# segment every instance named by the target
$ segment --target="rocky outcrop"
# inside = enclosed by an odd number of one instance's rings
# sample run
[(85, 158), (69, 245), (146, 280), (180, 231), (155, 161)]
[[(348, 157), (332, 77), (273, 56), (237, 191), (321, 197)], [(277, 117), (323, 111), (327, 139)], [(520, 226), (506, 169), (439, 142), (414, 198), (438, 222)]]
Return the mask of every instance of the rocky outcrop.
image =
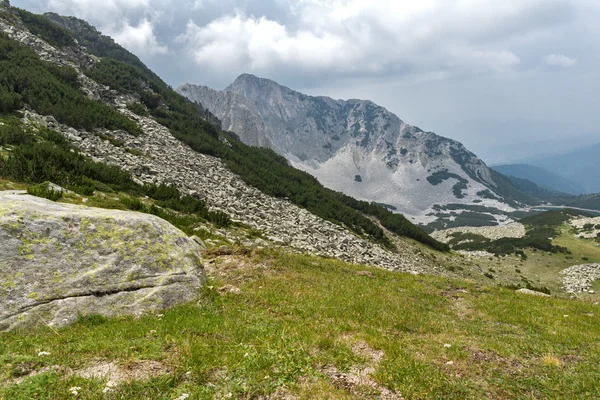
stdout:
[(454, 233), (470, 233), (483, 236), (484, 237), (492, 240), (496, 240), (504, 238), (521, 238), (525, 236), (526, 232), (525, 226), (517, 221), (506, 225), (486, 227), (462, 227), (446, 229), (433, 232), (431, 236), (437, 240), (446, 243), (452, 239)]
[(575, 294), (588, 291), (591, 287), (593, 282), (600, 279), (600, 264), (584, 264), (570, 267), (560, 272), (563, 276), (563, 284), (567, 293)]
[(487, 166), (460, 143), (407, 124), (388, 110), (370, 101), (360, 100), (336, 100), (326, 97), (307, 96), (269, 80), (244, 73), (233, 83), (222, 91), (217, 91), (204, 86), (185, 84), (176, 89), (179, 93), (202, 104), (223, 121), (223, 127), (236, 133), (245, 144), (271, 148), (288, 159), (294, 166), (315, 176), (324, 185), (359, 199), (391, 205), (397, 211), (414, 216), (425, 216), (435, 204), (459, 203), (472, 205), (474, 201), (479, 204), (504, 210), (508, 208), (500, 196), (488, 194), (497, 187)]
[(156, 311), (193, 300), (205, 279), (199, 246), (182, 232), (160, 218), (146, 214), (93, 208), (57, 203), (16, 192), (0, 192), (0, 331), (20, 325), (46, 324), (53, 327), (65, 325), (77, 319), (78, 315), (99, 314), (107, 316), (132, 315)]
[(516, 290), (516, 294), (517, 293), (536, 296), (541, 297), (551, 297), (549, 294), (537, 291), (536, 291), (529, 289), (523, 288), (521, 289)]
[(600, 237), (600, 217), (589, 217), (585, 218), (580, 218), (574, 219), (569, 222), (570, 225), (577, 229), (577, 236), (589, 239), (592, 238), (596, 238)]
[(273, 148), (274, 147), (266, 135), (267, 128), (252, 103), (243, 96), (230, 91), (224, 92), (220, 92), (205, 86), (186, 85), (181, 86), (177, 90), (193, 102), (200, 104), (208, 110), (225, 110), (218, 115), (221, 122), (221, 128), (227, 131), (243, 134), (240, 138), (244, 143), (252, 146)]

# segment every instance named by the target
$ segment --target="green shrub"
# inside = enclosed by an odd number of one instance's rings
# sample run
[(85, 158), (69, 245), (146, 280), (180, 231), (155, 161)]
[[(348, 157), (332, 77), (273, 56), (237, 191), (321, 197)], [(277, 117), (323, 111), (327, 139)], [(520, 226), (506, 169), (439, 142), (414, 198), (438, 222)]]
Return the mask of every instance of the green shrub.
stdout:
[[(10, 130), (11, 134), (0, 134), (5, 143), (13, 146), (12, 152), (5, 158), (0, 157), (0, 177), (22, 182), (37, 184), (50, 181), (60, 185), (81, 195), (90, 196), (97, 190), (104, 192), (121, 192), (130, 194), (134, 197), (145, 195), (153, 199), (158, 206), (190, 215), (181, 217), (160, 208), (150, 209), (144, 208), (139, 200), (126, 197), (120, 199), (126, 208), (155, 214), (167, 220), (188, 233), (192, 232), (191, 225), (206, 220), (214, 223), (219, 226), (228, 226), (231, 222), (226, 214), (219, 212), (210, 212), (202, 200), (182, 195), (177, 188), (165, 185), (145, 185), (141, 187), (134, 182), (129, 174), (114, 166), (94, 162), (76, 152), (59, 133), (43, 129), (36, 136), (23, 130), (16, 119), (12, 119), (4, 126), (11, 126)], [(31, 194), (58, 200), (57, 194), (46, 190), (48, 185), (44, 184), (30, 186)]]
[(128, 103), (127, 105), (127, 109), (140, 116), (149, 116), (149, 112), (148, 110), (143, 104), (139, 103)]
[(63, 47), (73, 45), (75, 44), (73, 39), (67, 30), (52, 22), (43, 16), (34, 14), (22, 9), (14, 8), (20, 16), (22, 22), (25, 24), (32, 34), (39, 36), (46, 41), (51, 44), (58, 47)]
[(20, 109), (25, 102), (42, 115), (52, 115), (60, 122), (75, 128), (81, 128), (91, 130), (98, 128), (106, 128), (111, 130), (122, 129), (132, 134), (136, 135), (141, 132), (139, 126), (112, 108), (100, 102), (88, 99), (79, 89), (79, 83), (77, 73), (72, 67), (59, 67), (54, 64), (40, 60), (34, 50), (8, 38), (0, 33), (0, 102), (0, 109), (4, 112)]
[(49, 188), (49, 184), (50, 183), (46, 182), (41, 184), (35, 185), (31, 185), (27, 187), (27, 193), (31, 195), (48, 199), (52, 201), (56, 201), (60, 199), (63, 195), (62, 191), (56, 191)]

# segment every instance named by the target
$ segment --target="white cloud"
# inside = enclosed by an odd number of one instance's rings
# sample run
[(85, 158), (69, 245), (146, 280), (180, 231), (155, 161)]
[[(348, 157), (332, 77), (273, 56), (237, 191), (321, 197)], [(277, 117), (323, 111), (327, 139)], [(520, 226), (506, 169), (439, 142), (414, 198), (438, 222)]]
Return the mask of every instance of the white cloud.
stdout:
[(239, 14), (215, 20), (202, 28), (191, 21), (188, 25), (185, 34), (179, 37), (179, 41), (188, 44), (197, 64), (220, 68), (225, 65), (244, 65), (252, 69), (264, 69), (270, 66), (292, 63), (299, 67), (310, 68), (326, 68), (333, 67), (338, 64), (358, 60), (357, 54), (348, 51), (347, 43), (339, 37), (326, 32), (320, 35), (310, 31), (300, 31), (290, 34), (285, 26), (275, 21), (269, 20), (263, 17), (256, 19)]
[(168, 52), (167, 46), (160, 45), (155, 35), (153, 25), (147, 19), (143, 19), (138, 26), (132, 26), (126, 21), (120, 31), (112, 34), (113, 38), (121, 45), (134, 53), (141, 55), (151, 55), (164, 54)]
[(91, 22), (97, 23), (101, 20), (101, 25), (107, 25), (115, 21), (120, 21), (125, 14), (133, 10), (144, 10), (151, 6), (151, 0), (47, 0), (48, 7), (54, 11), (62, 14), (75, 15)]
[[(195, 62), (202, 67), (220, 71), (225, 66), (240, 71), (261, 72), (280, 68), (300, 70), (304, 73), (318, 72), (360, 74), (384, 73), (421, 74), (494, 73), (502, 73), (521, 66), (521, 59), (514, 47), (533, 33), (554, 25), (567, 14), (565, 1), (557, 0), (551, 8), (543, 0), (507, 0), (500, 2), (489, 0), (370, 0), (295, 0), (290, 2), (291, 22), (265, 17), (259, 17), (240, 11), (220, 17), (206, 24), (188, 23), (185, 33), (178, 37), (178, 41), (184, 44)], [(544, 14), (536, 24), (524, 16)]]
[[(48, 0), (48, 7), (54, 11), (63, 14), (74, 15), (91, 23), (104, 33), (109, 35), (124, 47), (140, 56), (149, 56), (168, 53), (168, 47), (160, 43), (155, 33), (155, 23), (153, 19), (161, 13), (155, 8), (158, 6), (165, 7), (170, 0), (158, 2), (154, 0)], [(139, 21), (138, 26), (130, 24), (130, 15), (134, 21)]]
[(564, 55), (560, 54), (551, 54), (543, 58), (544, 63), (549, 66), (553, 67), (557, 67), (568, 68), (575, 66), (577, 62), (576, 59), (570, 58)]

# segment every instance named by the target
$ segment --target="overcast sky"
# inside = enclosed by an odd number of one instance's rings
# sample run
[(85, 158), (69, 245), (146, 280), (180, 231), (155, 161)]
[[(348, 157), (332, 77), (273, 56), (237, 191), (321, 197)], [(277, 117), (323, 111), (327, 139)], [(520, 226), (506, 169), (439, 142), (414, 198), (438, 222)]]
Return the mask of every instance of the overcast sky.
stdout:
[(460, 141), (489, 163), (513, 160), (540, 152), (557, 152), (569, 147), (600, 141), (600, 112), (597, 98), (600, 91), (600, 0), (212, 0), (11, 0), (13, 5), (38, 13), (52, 11), (85, 19), (137, 55), (170, 84), (195, 83), (221, 89), (243, 72), (253, 73), (309, 94), (368, 99), (386, 107), (406, 122)]

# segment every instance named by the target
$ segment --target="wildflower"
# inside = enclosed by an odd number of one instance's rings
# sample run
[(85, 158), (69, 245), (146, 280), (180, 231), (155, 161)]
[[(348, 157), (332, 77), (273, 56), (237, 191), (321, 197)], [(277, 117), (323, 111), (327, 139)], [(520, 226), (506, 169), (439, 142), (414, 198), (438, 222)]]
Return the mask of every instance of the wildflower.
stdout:
[(446, 348), (450, 348), (451, 346), (451, 344), (444, 344), (443, 347)]
[(50, 355), (50, 352), (44, 351), (40, 351), (38, 354), (39, 357), (46, 356)]
[(71, 393), (72, 394), (76, 396), (80, 393), (78, 392), (83, 388), (79, 387), (71, 387), (69, 390)]
[(113, 391), (113, 388), (117, 386), (118, 385), (114, 382), (110, 380), (106, 383), (105, 387), (102, 392), (105, 393), (107, 393)]

